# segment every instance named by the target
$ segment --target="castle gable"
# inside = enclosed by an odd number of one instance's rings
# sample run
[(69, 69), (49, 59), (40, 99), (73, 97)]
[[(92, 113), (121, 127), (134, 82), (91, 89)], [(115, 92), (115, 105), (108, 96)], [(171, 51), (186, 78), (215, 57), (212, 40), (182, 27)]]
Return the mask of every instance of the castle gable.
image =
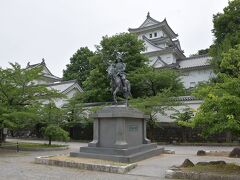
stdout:
[(149, 12), (146, 19), (142, 24), (141, 24), (139, 28), (147, 27), (150, 26), (155, 25), (161, 23), (151, 17), (150, 16)]

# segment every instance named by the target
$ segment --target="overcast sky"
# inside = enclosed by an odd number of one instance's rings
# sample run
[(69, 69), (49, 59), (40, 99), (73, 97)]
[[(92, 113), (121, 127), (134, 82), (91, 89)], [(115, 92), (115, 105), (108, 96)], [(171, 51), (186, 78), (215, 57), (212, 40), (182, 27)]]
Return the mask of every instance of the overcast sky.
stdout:
[(17, 62), (25, 67), (28, 61), (32, 64), (41, 62), (41, 58), (45, 58), (47, 65), (54, 75), (62, 76), (62, 71), (69, 62), (69, 58), (81, 47), (88, 46), (91, 50), (95, 50), (94, 45), (98, 45), (103, 35), (110, 36), (122, 32), (127, 32), (128, 28), (134, 28), (139, 27), (146, 18), (148, 10), (152, 18), (161, 21), (166, 18), (171, 28), (179, 35), (179, 39), (186, 56), (195, 53), (200, 49), (208, 48), (212, 43), (213, 37), (211, 30), (213, 29), (212, 16), (218, 12), (222, 12), (223, 8), (228, 5), (228, 0), (0, 0), (0, 66), (4, 68), (8, 66), (8, 62)]

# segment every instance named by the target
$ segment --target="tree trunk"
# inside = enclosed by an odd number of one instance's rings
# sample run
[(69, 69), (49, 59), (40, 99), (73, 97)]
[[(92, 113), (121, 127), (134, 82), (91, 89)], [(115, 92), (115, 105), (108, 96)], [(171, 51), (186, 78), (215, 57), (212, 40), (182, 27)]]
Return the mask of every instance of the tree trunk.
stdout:
[(231, 143), (232, 141), (232, 135), (231, 131), (227, 131), (226, 134), (226, 141), (227, 143)]
[(50, 135), (49, 137), (49, 144), (47, 145), (51, 146), (52, 137)]
[(1, 132), (0, 137), (0, 145), (2, 145), (3, 139), (3, 132), (1, 128), (0, 130), (0, 134)]
[(154, 138), (153, 128), (154, 130), (154, 125), (150, 123), (154, 123), (152, 118), (154, 117), (150, 114), (150, 118), (148, 122), (148, 126), (147, 137), (152, 140), (156, 140)]
[(182, 137), (183, 143), (187, 142), (187, 128), (183, 127), (182, 130)]

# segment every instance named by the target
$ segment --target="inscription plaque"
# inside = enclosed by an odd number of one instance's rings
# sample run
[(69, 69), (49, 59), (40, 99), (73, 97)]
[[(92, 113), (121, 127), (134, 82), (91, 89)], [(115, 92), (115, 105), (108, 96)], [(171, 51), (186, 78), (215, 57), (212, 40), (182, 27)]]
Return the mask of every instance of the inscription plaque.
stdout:
[(129, 133), (130, 132), (134, 132), (138, 131), (138, 126), (136, 125), (129, 125), (128, 128)]

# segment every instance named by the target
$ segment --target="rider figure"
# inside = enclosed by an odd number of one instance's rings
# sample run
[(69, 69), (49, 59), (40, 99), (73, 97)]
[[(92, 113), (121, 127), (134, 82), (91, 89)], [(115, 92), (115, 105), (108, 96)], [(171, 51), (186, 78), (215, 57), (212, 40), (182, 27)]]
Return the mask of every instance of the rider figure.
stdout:
[(125, 91), (127, 90), (126, 83), (126, 77), (125, 73), (126, 65), (127, 64), (123, 63), (122, 56), (122, 54), (118, 53), (120, 54), (117, 54), (115, 66), (116, 70), (117, 76), (119, 76), (123, 86), (123, 90)]

